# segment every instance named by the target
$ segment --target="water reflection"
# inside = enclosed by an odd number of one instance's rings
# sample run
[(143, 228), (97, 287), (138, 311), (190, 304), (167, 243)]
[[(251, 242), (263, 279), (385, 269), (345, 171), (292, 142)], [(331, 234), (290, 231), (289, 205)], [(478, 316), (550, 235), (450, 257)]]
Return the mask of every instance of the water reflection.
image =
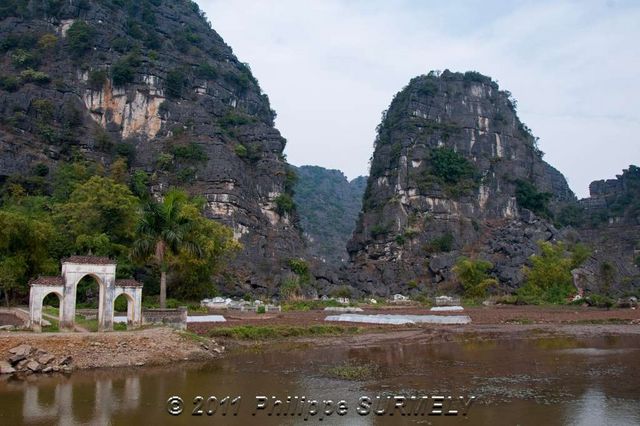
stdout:
[[(298, 348), (283, 346), (261, 351), (238, 352), (216, 362), (141, 369), (119, 369), (75, 373), (70, 377), (29, 377), (26, 381), (0, 380), (0, 424), (149, 424), (174, 424), (213, 423), (233, 425), (256, 424), (275, 425), (313, 424), (344, 425), (447, 424), (567, 424), (571, 425), (640, 424), (640, 374), (636, 366), (640, 341), (592, 339), (567, 343), (531, 341), (452, 343), (435, 345), (426, 343), (367, 347)], [(359, 416), (355, 412), (360, 396), (397, 395), (476, 395), (479, 401), (470, 409), (468, 418), (441, 418), (424, 416)], [(303, 416), (267, 415), (267, 409), (254, 415), (257, 394), (285, 400), (287, 396), (304, 396), (308, 399), (346, 401), (350, 410), (345, 416), (325, 415), (321, 423), (317, 414), (305, 422)], [(216, 395), (218, 403), (224, 396), (242, 397), (238, 416), (232, 416), (234, 406), (230, 406), (226, 417), (220, 416), (223, 406), (217, 405), (216, 415), (192, 417), (193, 397)], [(379, 365), (380, 375), (371, 380), (359, 381), (338, 380), (326, 372), (329, 367), (346, 363)], [(184, 399), (184, 413), (176, 418), (167, 414), (166, 400), (174, 394)]]

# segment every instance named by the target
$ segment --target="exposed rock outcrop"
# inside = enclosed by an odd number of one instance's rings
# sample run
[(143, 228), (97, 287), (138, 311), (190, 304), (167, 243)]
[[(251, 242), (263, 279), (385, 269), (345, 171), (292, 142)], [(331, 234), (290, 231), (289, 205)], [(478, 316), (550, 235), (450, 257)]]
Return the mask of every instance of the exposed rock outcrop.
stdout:
[(594, 181), (590, 185), (590, 197), (580, 200), (579, 205), (571, 210), (570, 223), (575, 230), (568, 231), (568, 235), (592, 247), (592, 257), (582, 266), (578, 284), (586, 291), (621, 296), (636, 292), (640, 286), (640, 167), (631, 166), (615, 179)]
[(363, 213), (348, 247), (352, 262), (348, 273), (354, 285), (364, 290), (382, 294), (401, 292), (435, 292), (435, 287), (451, 285), (451, 267), (460, 255), (489, 259), (495, 266), (493, 272), (504, 288), (515, 288), (522, 283), (521, 267), (536, 250), (536, 240), (552, 240), (558, 236), (558, 231), (547, 218), (565, 206), (575, 202), (575, 197), (561, 173), (542, 160), (542, 155), (530, 130), (517, 117), (514, 101), (489, 78), (474, 72), (456, 73), (446, 71), (439, 75), (433, 73), (415, 78), (395, 96), (379, 127), (364, 199)]

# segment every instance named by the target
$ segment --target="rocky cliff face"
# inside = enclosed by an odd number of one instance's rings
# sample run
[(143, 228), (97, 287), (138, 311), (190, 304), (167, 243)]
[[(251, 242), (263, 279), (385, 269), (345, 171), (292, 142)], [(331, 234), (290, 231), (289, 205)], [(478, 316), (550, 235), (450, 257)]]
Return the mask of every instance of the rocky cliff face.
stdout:
[(296, 168), (297, 180), (294, 197), (304, 233), (308, 241), (309, 252), (322, 262), (337, 266), (349, 258), (345, 246), (355, 227), (356, 221), (362, 205), (362, 197), (366, 183), (366, 178), (361, 176), (349, 181), (343, 173), (338, 170), (330, 170), (316, 166), (303, 166)]
[(567, 233), (592, 247), (592, 255), (584, 265), (574, 274), (577, 284), (585, 290), (618, 296), (636, 292), (640, 285), (640, 168), (632, 165), (614, 179), (594, 181), (590, 186), (590, 197), (580, 200), (578, 207), (572, 209), (572, 229)]
[(561, 173), (543, 161), (531, 131), (517, 118), (514, 100), (489, 78), (474, 72), (456, 73), (446, 71), (439, 75), (433, 73), (415, 78), (395, 96), (379, 127), (364, 199), (363, 213), (348, 247), (351, 259), (351, 276), (355, 285), (364, 290), (384, 294), (392, 292), (433, 292), (436, 287), (449, 285), (452, 265), (460, 255), (484, 258), (495, 263), (494, 273), (505, 288), (516, 288), (522, 281), (522, 266), (536, 249), (536, 241), (554, 239), (558, 232), (548, 219), (565, 206), (576, 201)]
[(245, 248), (237, 262), (237, 276), (229, 279), (229, 289), (257, 290), (276, 285), (288, 258), (299, 256), (304, 247), (291, 202), (291, 173), (282, 155), (286, 141), (274, 127), (274, 113), (247, 65), (240, 62), (210, 25), (195, 3), (183, 0), (119, 0), (48, 2), (12, 0), (0, 8), (0, 179), (18, 174), (28, 175), (42, 163), (54, 172), (57, 164), (80, 158), (91, 160), (108, 166), (118, 157), (126, 157), (131, 172), (145, 171), (155, 194), (172, 185), (179, 185), (207, 198), (209, 217), (222, 220), (233, 228)]

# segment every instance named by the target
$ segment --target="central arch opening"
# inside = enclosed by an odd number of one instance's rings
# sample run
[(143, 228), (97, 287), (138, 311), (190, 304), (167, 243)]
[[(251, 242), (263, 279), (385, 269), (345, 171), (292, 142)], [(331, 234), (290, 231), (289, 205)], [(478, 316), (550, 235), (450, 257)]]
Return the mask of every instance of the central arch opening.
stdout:
[(89, 331), (98, 331), (98, 320), (100, 316), (100, 306), (101, 284), (97, 277), (89, 274), (80, 279), (76, 287), (76, 314), (75, 321), (77, 325)]

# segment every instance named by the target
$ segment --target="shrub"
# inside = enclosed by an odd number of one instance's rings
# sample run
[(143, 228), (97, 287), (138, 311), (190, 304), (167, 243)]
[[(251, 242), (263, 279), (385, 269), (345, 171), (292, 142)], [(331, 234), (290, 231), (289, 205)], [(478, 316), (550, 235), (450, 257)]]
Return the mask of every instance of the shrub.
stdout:
[(456, 184), (465, 179), (473, 179), (476, 174), (476, 170), (473, 164), (460, 154), (451, 149), (442, 147), (432, 151), (430, 159), (432, 166), (433, 174), (442, 179), (445, 183), (452, 184)]
[(126, 158), (128, 165), (132, 164), (135, 158), (136, 152), (135, 148), (132, 144), (124, 142), (116, 144), (116, 155)]
[(196, 75), (200, 78), (208, 80), (215, 80), (218, 76), (218, 72), (215, 67), (208, 63), (201, 63), (196, 70)]
[(425, 96), (432, 96), (436, 94), (438, 90), (438, 87), (436, 83), (431, 79), (426, 79), (422, 84), (418, 86), (417, 90), (420, 95)]
[(42, 85), (42, 84), (46, 84), (50, 82), (50, 77), (46, 73), (38, 71), (32, 69), (28, 69), (20, 72), (20, 78), (23, 83), (27, 83), (31, 82)]
[(20, 68), (36, 68), (40, 63), (40, 59), (35, 53), (26, 51), (22, 49), (18, 49), (11, 55), (12, 61), (15, 67)]
[(39, 163), (34, 166), (33, 171), (33, 175), (43, 177), (48, 175), (49, 173), (49, 168), (46, 164), (40, 163)]
[(291, 277), (285, 280), (280, 287), (280, 293), (283, 298), (287, 300), (292, 300), (301, 297), (301, 289), (298, 277), (295, 278)]
[(124, 37), (115, 37), (111, 42), (111, 47), (116, 51), (120, 53), (124, 53), (128, 52), (131, 48), (132, 47), (130, 42), (129, 42), (128, 38)]
[(192, 142), (187, 145), (177, 145), (172, 148), (172, 154), (177, 158), (188, 160), (197, 161), (206, 161), (208, 158), (203, 148), (198, 143)]
[(489, 287), (497, 284), (496, 280), (488, 275), (488, 271), (493, 268), (493, 264), (487, 261), (470, 259), (465, 257), (460, 257), (456, 263), (453, 270), (464, 289), (464, 296), (470, 298), (484, 298), (486, 295), (486, 291)]
[(90, 71), (88, 78), (88, 83), (90, 88), (97, 91), (102, 90), (105, 82), (108, 76), (107, 71), (102, 69), (98, 69)]
[(219, 123), (222, 128), (226, 129), (231, 127), (244, 125), (252, 123), (254, 121), (252, 117), (246, 115), (235, 111), (230, 109), (219, 121)]
[(446, 233), (439, 237), (433, 239), (425, 245), (424, 249), (428, 253), (432, 253), (449, 252), (453, 249), (454, 236), (450, 233)]
[(281, 216), (285, 214), (292, 213), (295, 209), (295, 204), (292, 197), (288, 194), (284, 193), (279, 195), (275, 198), (276, 210)]
[(585, 300), (588, 305), (600, 308), (611, 308), (614, 304), (614, 300), (609, 297), (597, 294), (593, 294), (588, 296)]
[(132, 53), (114, 63), (111, 68), (111, 76), (115, 86), (120, 87), (134, 82), (136, 70), (140, 65), (140, 61), (136, 53)]
[(341, 286), (334, 289), (330, 292), (330, 295), (335, 298), (350, 298), (352, 295), (352, 291), (350, 287), (348, 286)]
[(41, 122), (48, 123), (52, 121), (54, 113), (54, 106), (52, 102), (46, 99), (34, 99), (31, 104), (36, 113), (38, 118)]
[(371, 233), (371, 237), (375, 239), (379, 237), (380, 236), (387, 234), (390, 230), (390, 225), (386, 224), (379, 223), (372, 226), (370, 233)]
[(177, 68), (172, 70), (167, 73), (166, 82), (166, 93), (169, 98), (179, 98), (182, 94), (182, 92), (187, 83), (187, 79), (183, 70)]
[(0, 75), (0, 88), (9, 92), (13, 92), (19, 89), (20, 85), (20, 79), (14, 76), (6, 76)]
[(580, 265), (589, 254), (583, 246), (574, 247), (572, 251), (568, 250), (563, 243), (539, 242), (540, 254), (531, 256), (532, 267), (524, 267), (525, 279), (525, 285), (519, 289), (518, 295), (525, 300), (537, 300), (550, 303), (564, 303), (569, 296), (575, 292), (571, 270)]
[(485, 76), (480, 73), (476, 71), (468, 71), (464, 73), (463, 80), (466, 83), (472, 82), (485, 83), (490, 83), (491, 79), (489, 77)]
[(157, 158), (156, 163), (158, 168), (165, 171), (170, 170), (173, 164), (173, 160), (174, 158), (172, 154), (166, 153), (160, 153)]
[(237, 144), (236, 146), (235, 144), (234, 150), (237, 156), (241, 158), (245, 158), (248, 156), (248, 152), (247, 148), (243, 145), (241, 144)]
[(159, 108), (158, 110), (160, 115), (163, 116), (167, 116), (167, 115), (169, 112), (169, 105), (168, 101), (164, 100), (159, 106)]
[(309, 267), (306, 261), (302, 259), (297, 259), (293, 258), (295, 259), (289, 259), (288, 264), (290, 268), (296, 275), (301, 276), (308, 276), (309, 272)]
[(548, 207), (551, 196), (551, 194), (547, 192), (539, 192), (535, 186), (531, 183), (522, 179), (518, 179), (516, 182), (516, 200), (519, 207), (528, 209), (540, 216), (546, 217), (550, 217), (551, 214)]
[(266, 307), (263, 305), (261, 305), (257, 307), (256, 313), (259, 314), (265, 314), (266, 312)]
[(49, 33), (42, 36), (38, 41), (38, 46), (43, 49), (49, 49), (55, 47), (58, 41), (58, 37), (54, 34)]
[(95, 31), (87, 22), (80, 20), (76, 20), (70, 27), (67, 32), (68, 49), (73, 56), (78, 57), (84, 55), (86, 51), (90, 49), (93, 40), (95, 35)]
[(179, 181), (183, 183), (190, 183), (194, 181), (196, 177), (196, 169), (193, 167), (187, 167), (180, 169), (177, 175), (178, 182)]
[(557, 219), (557, 224), (560, 226), (569, 226), (578, 227), (582, 226), (585, 222), (585, 212), (583, 207), (574, 205), (569, 205), (562, 208), (558, 214)]

